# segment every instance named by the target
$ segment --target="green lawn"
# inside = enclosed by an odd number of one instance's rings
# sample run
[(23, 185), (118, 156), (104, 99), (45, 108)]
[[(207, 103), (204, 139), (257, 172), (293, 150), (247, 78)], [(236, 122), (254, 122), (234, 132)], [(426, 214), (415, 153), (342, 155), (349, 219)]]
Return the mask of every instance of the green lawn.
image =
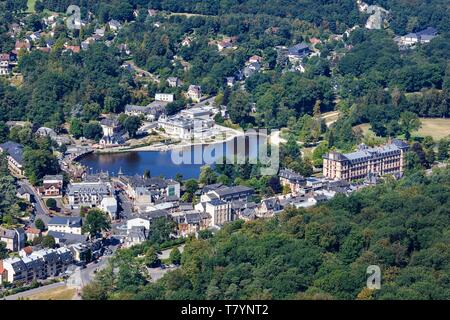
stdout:
[(35, 12), (35, 6), (36, 0), (27, 0), (28, 12), (33, 13)]
[[(412, 137), (421, 137), (430, 136), (436, 141), (446, 137), (450, 137), (450, 119), (436, 118), (419, 118), (422, 124), (421, 128), (417, 131), (412, 133)], [(363, 124), (356, 127), (361, 129), (366, 137), (369, 135), (373, 134), (370, 124)]]

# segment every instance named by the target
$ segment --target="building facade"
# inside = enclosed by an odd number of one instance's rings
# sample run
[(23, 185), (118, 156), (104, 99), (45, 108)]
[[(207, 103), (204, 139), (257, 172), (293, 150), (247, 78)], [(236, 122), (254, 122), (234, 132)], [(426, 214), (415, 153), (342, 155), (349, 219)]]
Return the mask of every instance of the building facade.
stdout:
[(74, 207), (85, 206), (95, 207), (100, 205), (103, 198), (110, 196), (110, 188), (107, 183), (99, 182), (83, 182), (81, 183), (74, 183), (69, 185), (67, 194), (68, 194), (69, 205)]
[(334, 151), (324, 155), (323, 168), (323, 175), (330, 179), (342, 180), (349, 181), (361, 179), (365, 179), (369, 175), (383, 176), (388, 174), (395, 175), (403, 173), (406, 165), (405, 156), (409, 148), (407, 144), (400, 140), (391, 140), (388, 144), (374, 148), (370, 148), (361, 144), (356, 152), (345, 154), (339, 153)]
[(62, 196), (63, 182), (63, 176), (61, 175), (48, 175), (43, 178), (43, 186), (39, 188), (38, 189), (39, 194), (44, 197), (58, 197)]
[(28, 256), (21, 258), (11, 258), (1, 261), (0, 269), (2, 269), (0, 280), (0, 284), (4, 282), (12, 283), (20, 281), (26, 283), (38, 279), (45, 279), (52, 276), (56, 276), (66, 271), (68, 266), (73, 262), (73, 256), (69, 249), (65, 248), (59, 248), (57, 249), (46, 249), (35, 252)]
[(26, 240), (25, 237), (25, 233), (23, 229), (22, 228), (10, 229), (5, 229), (0, 227), (0, 242), (2, 242), (6, 243), (6, 249), (11, 250), (9, 251), (17, 252), (21, 250), (24, 246)]
[(74, 234), (81, 235), (82, 233), (82, 218), (80, 217), (53, 217), (48, 223), (48, 230), (58, 232), (70, 234)]
[(306, 184), (306, 179), (301, 175), (289, 169), (282, 169), (279, 174), (280, 182), (283, 187), (288, 187), (291, 192), (295, 194), (296, 194), (300, 193), (302, 189)]
[(23, 156), (23, 146), (14, 142), (9, 141), (4, 143), (0, 145), (0, 152), (5, 152), (7, 155), (8, 167), (11, 173), (15, 176), (20, 177), (24, 177)]

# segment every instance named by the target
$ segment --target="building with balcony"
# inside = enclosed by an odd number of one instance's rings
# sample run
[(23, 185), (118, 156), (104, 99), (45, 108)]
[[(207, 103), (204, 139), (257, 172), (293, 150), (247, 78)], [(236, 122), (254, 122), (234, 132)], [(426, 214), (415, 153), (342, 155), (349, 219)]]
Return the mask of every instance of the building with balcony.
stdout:
[(323, 175), (330, 179), (350, 181), (355, 180), (364, 179), (369, 175), (381, 176), (386, 175), (402, 175), (406, 166), (405, 155), (409, 148), (408, 144), (400, 140), (393, 139), (387, 145), (371, 148), (361, 144), (356, 152), (344, 154), (334, 151), (323, 156), (324, 160), (323, 165)]

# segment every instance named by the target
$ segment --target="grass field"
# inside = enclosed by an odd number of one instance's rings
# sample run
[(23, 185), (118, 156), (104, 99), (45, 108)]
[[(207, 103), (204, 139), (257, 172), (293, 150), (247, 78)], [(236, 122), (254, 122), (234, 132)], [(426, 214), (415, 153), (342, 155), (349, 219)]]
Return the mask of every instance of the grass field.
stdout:
[(36, 0), (28, 0), (27, 3), (28, 8), (28, 12), (33, 13), (35, 12), (35, 6)]
[[(446, 137), (450, 137), (450, 119), (436, 118), (421, 118), (422, 127), (417, 131), (412, 133), (412, 136), (416, 137), (420, 137), (431, 136), (435, 140), (439, 140)], [(370, 124), (363, 124), (356, 127), (360, 128), (363, 132), (366, 137), (371, 131), (370, 128), (371, 128)]]
[(422, 128), (417, 132), (413, 133), (414, 136), (418, 136), (422, 137), (429, 136), (433, 137), (433, 139), (438, 140), (450, 136), (450, 119), (436, 118), (421, 118)]
[(39, 293), (34, 295), (28, 296), (27, 299), (32, 300), (72, 300), (74, 297), (76, 293), (76, 289), (64, 287), (59, 287), (50, 289), (44, 292)]

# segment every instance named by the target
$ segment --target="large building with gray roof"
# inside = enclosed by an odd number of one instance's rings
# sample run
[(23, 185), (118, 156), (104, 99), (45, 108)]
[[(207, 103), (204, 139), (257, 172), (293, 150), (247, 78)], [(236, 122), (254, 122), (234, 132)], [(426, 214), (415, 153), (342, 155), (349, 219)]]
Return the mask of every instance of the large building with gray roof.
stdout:
[(8, 166), (9, 169), (12, 174), (19, 177), (23, 177), (24, 173), (23, 146), (17, 143), (10, 141), (0, 144), (0, 152), (3, 152), (7, 154)]
[(394, 139), (385, 145), (371, 148), (361, 144), (356, 152), (344, 154), (334, 151), (324, 155), (323, 170), (323, 175), (328, 178), (333, 179), (351, 181), (361, 179), (365, 179), (369, 174), (378, 176), (389, 175), (400, 175), (404, 172), (405, 166), (405, 155), (409, 148), (408, 144), (400, 140)]
[(68, 192), (67, 192), (69, 203), (73, 208), (83, 206), (95, 207), (100, 205), (103, 198), (110, 196), (111, 191), (108, 183), (100, 182), (89, 182), (73, 183), (68, 186)]

